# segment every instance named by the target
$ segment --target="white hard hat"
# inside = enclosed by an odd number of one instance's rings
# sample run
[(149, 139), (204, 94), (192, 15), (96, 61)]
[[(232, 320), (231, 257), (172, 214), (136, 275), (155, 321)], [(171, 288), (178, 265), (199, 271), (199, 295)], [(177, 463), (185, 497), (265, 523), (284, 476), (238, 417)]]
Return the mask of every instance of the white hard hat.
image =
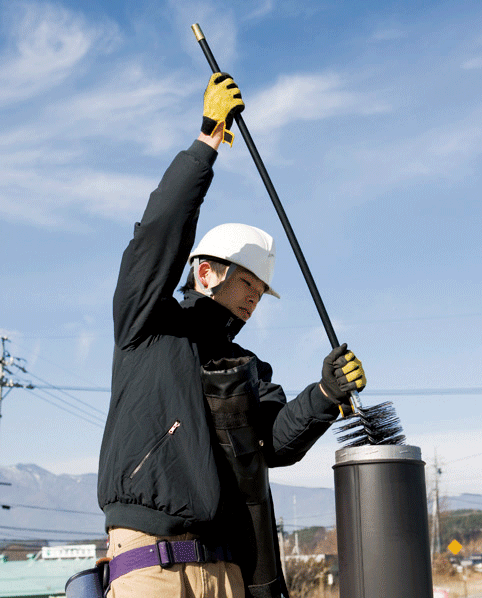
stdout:
[(271, 282), (274, 273), (275, 257), (276, 252), (274, 239), (267, 233), (262, 230), (252, 226), (236, 223), (229, 223), (220, 225), (210, 230), (201, 240), (198, 245), (189, 256), (189, 263), (192, 264), (193, 258), (201, 256), (208, 256), (224, 260), (242, 267), (251, 272), (269, 287), (266, 293), (280, 298), (279, 294), (271, 288)]

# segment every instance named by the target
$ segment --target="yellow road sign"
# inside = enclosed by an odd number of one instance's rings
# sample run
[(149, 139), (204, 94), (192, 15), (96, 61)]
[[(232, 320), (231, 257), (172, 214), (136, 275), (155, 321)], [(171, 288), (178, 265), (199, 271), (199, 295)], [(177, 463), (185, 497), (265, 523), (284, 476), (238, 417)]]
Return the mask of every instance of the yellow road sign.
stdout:
[(459, 553), (462, 548), (462, 546), (458, 541), (454, 539), (448, 546), (448, 549), (455, 555)]

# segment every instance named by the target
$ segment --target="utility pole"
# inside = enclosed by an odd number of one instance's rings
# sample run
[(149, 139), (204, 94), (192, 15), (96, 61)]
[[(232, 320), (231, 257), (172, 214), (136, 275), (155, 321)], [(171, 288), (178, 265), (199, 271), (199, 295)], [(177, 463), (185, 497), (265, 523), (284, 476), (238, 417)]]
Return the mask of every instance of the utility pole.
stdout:
[(440, 554), (441, 549), (440, 528), (440, 514), (439, 491), (439, 486), (438, 479), (442, 472), (438, 465), (437, 455), (435, 450), (434, 463), (434, 491), (432, 511), (432, 530), (431, 553), (432, 561), (435, 554)]
[[(1, 336), (2, 347), (2, 351), (0, 359), (0, 419), (2, 416), (2, 401), (9, 393), (14, 388), (26, 388), (31, 389), (35, 387), (30, 384), (22, 384), (13, 380), (12, 378), (7, 378), (4, 374), (14, 375), (10, 369), (12, 365), (24, 373), (27, 373), (25, 367), (20, 364), (25, 361), (25, 360), (11, 356), (7, 349), (6, 344), (10, 340), (5, 336)], [(4, 388), (8, 388), (4, 394)]]
[(1, 337), (2, 345), (2, 354), (0, 360), (0, 419), (2, 415), (1, 412), (3, 396), (3, 387), (7, 385), (4, 381), (4, 371), (6, 364), (7, 353), (5, 344), (8, 338), (4, 336)]
[(299, 547), (298, 531), (297, 526), (297, 519), (296, 498), (296, 494), (294, 494), (293, 497), (294, 520), (295, 528), (295, 535), (294, 533), (295, 539), (293, 553), (297, 558), (300, 554)]
[(284, 540), (284, 528), (283, 519), (284, 518), (280, 517), (277, 527), (278, 531), (278, 537), (280, 552), (280, 557), (283, 574), (286, 578), (286, 565), (285, 561)]

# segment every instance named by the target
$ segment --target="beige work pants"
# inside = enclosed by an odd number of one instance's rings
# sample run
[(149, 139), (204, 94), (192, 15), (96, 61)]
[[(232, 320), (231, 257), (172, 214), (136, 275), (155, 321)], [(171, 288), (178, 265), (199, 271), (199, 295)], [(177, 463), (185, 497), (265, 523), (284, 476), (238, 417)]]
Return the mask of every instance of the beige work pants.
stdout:
[[(244, 586), (239, 565), (222, 561), (214, 563), (199, 563), (177, 564), (166, 569), (156, 566), (136, 570), (120, 577), (113, 582), (106, 598), (245, 598)], [(168, 540), (173, 541), (194, 539), (193, 535), (187, 534), (179, 536), (162, 537), (152, 536), (139, 532), (122, 528), (114, 528), (109, 531), (109, 548), (106, 556), (111, 558), (132, 549), (152, 544), (160, 540)]]

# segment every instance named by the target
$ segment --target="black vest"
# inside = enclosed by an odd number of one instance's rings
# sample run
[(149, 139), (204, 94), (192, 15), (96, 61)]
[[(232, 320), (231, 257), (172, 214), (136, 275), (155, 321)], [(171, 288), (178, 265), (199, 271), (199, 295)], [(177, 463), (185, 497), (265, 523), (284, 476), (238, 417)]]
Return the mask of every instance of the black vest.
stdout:
[(259, 404), (256, 364), (252, 356), (208, 362), (201, 370), (203, 388), (212, 416), (213, 427), (219, 443), (218, 459), (220, 471), (219, 476), (222, 481), (224, 518), (229, 526), (229, 535), (232, 540), (231, 550), (235, 561), (241, 566), (248, 596), (255, 598), (280, 598), (288, 595), (281, 568), (272, 499), (269, 486), (268, 469), (263, 453), (264, 440), (260, 435), (257, 419)]

